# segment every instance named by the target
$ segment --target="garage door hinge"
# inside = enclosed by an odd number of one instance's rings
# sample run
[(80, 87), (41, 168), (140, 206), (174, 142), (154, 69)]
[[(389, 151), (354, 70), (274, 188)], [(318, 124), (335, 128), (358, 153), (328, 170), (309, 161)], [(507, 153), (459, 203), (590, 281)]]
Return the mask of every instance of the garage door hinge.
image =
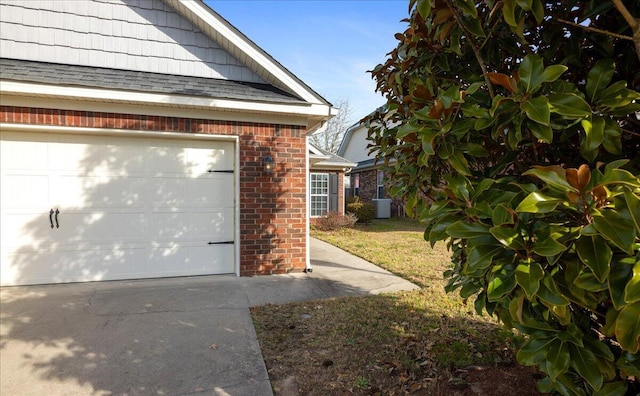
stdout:
[(208, 170), (208, 173), (234, 173), (234, 170)]
[(208, 245), (226, 244), (234, 244), (234, 241), (223, 241), (219, 242), (208, 242)]

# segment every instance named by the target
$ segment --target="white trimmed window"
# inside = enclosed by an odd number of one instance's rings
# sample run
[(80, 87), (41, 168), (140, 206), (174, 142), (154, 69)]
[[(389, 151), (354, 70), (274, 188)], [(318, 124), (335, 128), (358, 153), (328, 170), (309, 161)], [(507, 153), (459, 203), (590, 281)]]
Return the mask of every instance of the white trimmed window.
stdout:
[(311, 217), (317, 217), (325, 215), (328, 213), (329, 194), (329, 173), (311, 173), (310, 184), (310, 213)]
[(378, 169), (377, 174), (377, 198), (380, 199), (386, 198), (384, 182), (384, 171)]

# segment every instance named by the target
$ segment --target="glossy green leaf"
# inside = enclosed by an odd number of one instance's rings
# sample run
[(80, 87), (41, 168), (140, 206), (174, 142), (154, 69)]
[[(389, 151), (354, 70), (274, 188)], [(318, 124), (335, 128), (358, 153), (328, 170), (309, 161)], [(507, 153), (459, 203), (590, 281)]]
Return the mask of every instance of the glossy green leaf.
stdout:
[(420, 127), (410, 123), (406, 123), (399, 128), (397, 133), (397, 137), (400, 139), (405, 137), (420, 130)]
[(498, 204), (494, 209), (492, 215), (492, 221), (495, 226), (506, 225), (510, 225), (514, 224), (514, 218), (512, 214), (512, 210), (507, 207), (506, 205), (502, 204)]
[(454, 223), (447, 227), (446, 232), (452, 237), (465, 239), (477, 236), (485, 235), (489, 233), (489, 227), (481, 223), (476, 222), (472, 223), (468, 223), (461, 220)]
[(604, 239), (598, 236), (593, 236), (589, 237), (582, 237), (576, 241), (575, 248), (581, 261), (590, 268), (593, 274), (598, 280), (600, 282), (606, 282), (609, 275), (610, 265), (613, 254), (612, 250)]
[(571, 367), (596, 390), (600, 389), (603, 385), (604, 379), (598, 368), (595, 355), (588, 349), (579, 347), (570, 343), (569, 347), (571, 358)]
[(488, 268), (491, 264), (494, 257), (505, 250), (501, 247), (492, 246), (486, 245), (481, 245), (474, 248), (470, 250), (467, 261), (470, 270), (482, 270)]
[(544, 5), (542, 0), (533, 0), (532, 9), (532, 11), (536, 20), (538, 24), (542, 23), (545, 14)]
[(601, 117), (597, 116), (593, 116), (588, 119), (584, 119), (580, 122), (585, 132), (585, 142), (587, 150), (595, 150), (603, 143), (605, 135), (604, 131), (605, 129), (605, 119)]
[(635, 238), (635, 227), (631, 219), (620, 214), (612, 210), (604, 210), (593, 215), (593, 223), (596, 228), (601, 234), (605, 238), (625, 252), (632, 255), (633, 250), (632, 246)]
[(567, 246), (563, 245), (551, 236), (550, 236), (540, 241), (535, 243), (533, 250), (538, 255), (545, 257), (550, 257), (555, 256), (567, 250)]
[(476, 8), (475, 1), (471, 0), (461, 0), (456, 4), (458, 4), (461, 9), (462, 9), (464, 14), (471, 17), (472, 18), (477, 18), (478, 16), (477, 10)]
[(551, 379), (555, 381), (559, 374), (565, 373), (569, 366), (571, 358), (569, 350), (569, 346), (567, 342), (557, 341), (550, 345), (549, 346), (546, 362), (546, 372)]
[(636, 228), (636, 232), (640, 235), (640, 199), (638, 196), (627, 190), (625, 190), (624, 195), (625, 202), (629, 211), (632, 220)]
[(521, 109), (526, 113), (528, 118), (542, 125), (549, 126), (550, 122), (550, 115), (549, 104), (548, 100), (546, 96), (538, 96), (521, 103)]
[(568, 67), (563, 65), (553, 65), (546, 67), (543, 73), (544, 82), (553, 82), (557, 80), (567, 69), (568, 71)]
[(567, 182), (566, 175), (564, 169), (557, 167), (537, 167), (527, 171), (522, 174), (535, 176), (544, 182), (550, 187), (563, 192), (577, 192), (578, 190), (573, 187)]
[(530, 122), (526, 124), (530, 130), (535, 137), (539, 140), (546, 143), (551, 144), (553, 141), (553, 131), (551, 127), (547, 125), (543, 125), (535, 122)]
[(640, 352), (640, 302), (636, 302), (625, 306), (620, 312), (615, 323), (615, 335), (622, 349), (634, 354)]
[(634, 175), (630, 172), (626, 170), (614, 168), (616, 169), (605, 168), (605, 172), (602, 179), (600, 181), (600, 185), (621, 184), (628, 185), (635, 188), (640, 187), (640, 178)]
[(516, 1), (514, 0), (504, 0), (503, 9), (502, 8), (503, 13), (503, 17), (505, 21), (509, 26), (515, 27), (519, 24), (518, 23), (515, 18), (515, 11)]
[(602, 291), (607, 289), (608, 283), (603, 282), (599, 281), (593, 273), (589, 268), (583, 268), (580, 272), (578, 276), (574, 281), (574, 285), (586, 291), (594, 293)]
[(627, 303), (632, 303), (640, 301), (640, 260), (638, 260), (633, 267), (632, 272), (632, 276), (628, 281), (625, 288), (624, 293), (624, 301)]
[(557, 339), (553, 337), (538, 338), (532, 337), (525, 342), (517, 353), (517, 359), (519, 363), (528, 366), (532, 366), (541, 362), (546, 356), (550, 347)]
[(552, 277), (546, 275), (543, 279), (540, 285), (537, 295), (548, 307), (568, 305), (569, 301), (560, 293)]
[(563, 200), (556, 198), (550, 197), (538, 192), (532, 192), (522, 201), (520, 203), (515, 210), (518, 212), (533, 213), (548, 213), (554, 211), (559, 203)]
[(613, 258), (608, 282), (609, 291), (615, 308), (619, 310), (623, 308), (626, 304), (625, 297), (625, 289), (628, 282), (632, 275), (634, 265), (635, 265), (635, 257), (627, 257), (620, 260)]
[(539, 263), (532, 261), (529, 262), (523, 261), (517, 265), (515, 273), (517, 283), (525, 292), (528, 299), (532, 299), (537, 292), (540, 286), (540, 282), (544, 276), (544, 271)]
[(474, 143), (463, 143), (456, 146), (459, 150), (472, 156), (477, 157), (486, 157), (489, 155), (489, 151), (484, 147), (478, 144)]
[(422, 16), (422, 18), (426, 19), (430, 16), (431, 12), (432, 4), (432, 0), (417, 0), (417, 5), (416, 5), (418, 13)]
[(524, 58), (520, 65), (519, 71), (520, 81), (523, 84), (525, 91), (530, 93), (535, 92), (535, 90), (545, 81), (543, 59), (538, 56), (529, 54)]
[(592, 111), (588, 103), (578, 95), (570, 93), (560, 93), (556, 94), (552, 94), (548, 96), (550, 109), (551, 112), (570, 118), (581, 118), (591, 116)]
[(514, 275), (515, 269), (512, 265), (496, 266), (491, 275), (487, 288), (487, 296), (490, 301), (498, 301), (513, 290), (516, 285), (516, 280)]
[(627, 393), (628, 383), (621, 381), (610, 383), (605, 383), (600, 390), (594, 392), (592, 396), (623, 396)]
[(514, 250), (523, 250), (525, 246), (524, 242), (517, 229), (506, 226), (497, 226), (489, 229), (490, 233), (502, 244), (507, 247)]
[(588, 73), (586, 88), (587, 97), (590, 102), (594, 102), (600, 92), (610, 83), (615, 71), (615, 65), (613, 59), (601, 59), (596, 64)]
[(462, 151), (457, 151), (449, 157), (449, 162), (458, 173), (462, 175), (470, 175), (471, 173), (469, 168), (468, 163)]

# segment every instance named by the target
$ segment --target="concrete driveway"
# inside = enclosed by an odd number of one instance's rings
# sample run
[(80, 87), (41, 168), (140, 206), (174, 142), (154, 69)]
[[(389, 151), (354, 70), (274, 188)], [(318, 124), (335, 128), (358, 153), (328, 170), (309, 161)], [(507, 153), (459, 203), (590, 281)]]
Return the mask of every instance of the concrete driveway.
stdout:
[(248, 307), (270, 303), (282, 303), (340, 296), (389, 292), (418, 288), (412, 284), (364, 261), (320, 241), (312, 240), (313, 273), (245, 278), (218, 276), (3, 288), (0, 292), (0, 395), (272, 395), (271, 387)]

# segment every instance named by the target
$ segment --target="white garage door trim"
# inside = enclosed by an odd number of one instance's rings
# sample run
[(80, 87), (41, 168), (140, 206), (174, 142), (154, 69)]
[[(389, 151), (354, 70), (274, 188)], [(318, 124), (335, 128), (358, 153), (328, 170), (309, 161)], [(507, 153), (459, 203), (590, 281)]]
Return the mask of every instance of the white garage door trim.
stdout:
[(0, 130), (4, 132), (29, 132), (33, 133), (73, 135), (96, 136), (129, 137), (137, 138), (146, 137), (158, 139), (158, 141), (174, 139), (185, 141), (208, 141), (229, 142), (233, 143), (234, 152), (233, 165), (234, 169), (233, 176), (234, 191), (233, 208), (233, 221), (234, 225), (233, 234), (234, 241), (233, 252), (233, 271), (237, 277), (240, 272), (240, 211), (239, 207), (240, 187), (239, 162), (240, 158), (239, 141), (238, 136), (212, 135), (207, 134), (187, 133), (160, 132), (136, 130), (63, 127), (26, 125), (18, 124), (0, 124)]

